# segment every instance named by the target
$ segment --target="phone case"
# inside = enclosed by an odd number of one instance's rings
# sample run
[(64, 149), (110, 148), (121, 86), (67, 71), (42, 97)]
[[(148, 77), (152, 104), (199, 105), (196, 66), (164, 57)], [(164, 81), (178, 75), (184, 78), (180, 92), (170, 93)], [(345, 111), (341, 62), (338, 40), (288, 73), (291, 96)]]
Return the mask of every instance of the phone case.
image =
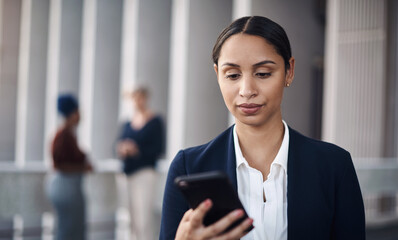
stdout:
[[(230, 230), (239, 224), (248, 217), (248, 216), (241, 203), (237, 194), (225, 173), (221, 172), (204, 172), (206, 173), (201, 173), (177, 177), (175, 183), (187, 200), (192, 208), (194, 209), (202, 202), (207, 199), (211, 199), (213, 203), (212, 207), (204, 218), (203, 224), (207, 226), (217, 221), (232, 211), (238, 209), (244, 209), (244, 216), (229, 227), (226, 231)], [(251, 226), (248, 230), (249, 232), (252, 228)]]

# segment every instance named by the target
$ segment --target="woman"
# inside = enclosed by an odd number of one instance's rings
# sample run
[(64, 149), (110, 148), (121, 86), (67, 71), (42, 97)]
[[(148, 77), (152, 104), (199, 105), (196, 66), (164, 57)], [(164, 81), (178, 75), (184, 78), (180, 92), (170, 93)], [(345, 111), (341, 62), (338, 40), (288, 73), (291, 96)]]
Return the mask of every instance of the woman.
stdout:
[[(291, 86), (294, 76), (295, 59), (291, 55), (290, 43), (283, 28), (276, 23), (264, 17), (255, 16), (241, 18), (235, 21), (220, 34), (213, 49), (214, 68), (226, 106), (235, 118), (236, 124), (205, 145), (180, 151), (175, 158), (170, 167), (164, 196), (160, 239), (253, 239), (257, 240), (270, 239), (365, 239), (364, 208), (360, 189), (351, 158), (348, 152), (334, 145), (307, 138), (289, 127), (282, 119), (281, 106), (284, 88)], [(173, 183), (176, 176), (221, 169), (226, 172), (237, 190), (240, 199), (250, 217), (227, 233), (222, 233), (230, 224), (242, 217), (242, 210), (236, 210), (212, 225), (205, 227), (201, 222), (212, 204), (210, 199), (206, 200), (195, 210), (190, 209), (182, 195)], [(245, 231), (253, 222), (254, 228), (249, 234)]]
[(141, 87), (135, 89), (131, 95), (133, 102), (135, 112), (131, 120), (124, 124), (123, 128), (117, 144), (117, 152), (119, 156), (123, 161), (123, 171), (127, 176), (128, 193), (130, 208), (130, 215), (132, 236), (139, 240), (152, 240), (153, 223), (152, 218), (154, 190), (153, 190), (156, 178), (156, 174), (154, 168), (157, 160), (162, 152), (164, 144), (163, 127), (161, 118), (153, 113), (148, 106), (148, 101), (149, 95), (147, 89)]
[(64, 118), (64, 122), (57, 132), (52, 144), (52, 151), (53, 167), (55, 172), (50, 179), (48, 186), (48, 196), (55, 209), (57, 217), (57, 227), (56, 240), (67, 240), (72, 239), (81, 240), (85, 239), (85, 202), (82, 190), (82, 182), (84, 173), (92, 170), (92, 166), (87, 159), (85, 155), (78, 146), (75, 134), (80, 118), (77, 100), (71, 95), (67, 94), (59, 96), (58, 101), (58, 111)]

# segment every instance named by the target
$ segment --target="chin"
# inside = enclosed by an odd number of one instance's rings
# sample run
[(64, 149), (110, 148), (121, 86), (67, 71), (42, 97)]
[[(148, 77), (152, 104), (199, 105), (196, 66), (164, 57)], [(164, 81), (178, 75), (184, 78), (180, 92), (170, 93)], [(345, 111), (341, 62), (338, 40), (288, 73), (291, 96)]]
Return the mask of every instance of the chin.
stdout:
[(255, 127), (260, 126), (264, 124), (264, 121), (257, 116), (246, 116), (242, 117), (236, 118), (239, 122), (245, 125), (247, 125)]

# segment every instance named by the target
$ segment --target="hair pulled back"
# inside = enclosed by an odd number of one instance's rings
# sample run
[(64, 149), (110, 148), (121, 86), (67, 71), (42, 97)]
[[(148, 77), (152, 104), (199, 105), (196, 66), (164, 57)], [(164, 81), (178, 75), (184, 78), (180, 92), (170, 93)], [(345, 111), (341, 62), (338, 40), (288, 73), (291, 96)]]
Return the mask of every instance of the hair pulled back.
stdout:
[(291, 57), (291, 50), (290, 43), (288, 39), (287, 35), (283, 28), (278, 24), (271, 20), (265, 17), (259, 16), (250, 16), (244, 17), (238, 19), (233, 22), (221, 32), (213, 48), (212, 56), (214, 64), (218, 65), (219, 56), (220, 56), (221, 49), (225, 41), (230, 37), (236, 34), (242, 33), (250, 35), (258, 36), (264, 38), (267, 42), (273, 46), (278, 54), (283, 58), (285, 65), (285, 70), (289, 69), (290, 67), (289, 61)]

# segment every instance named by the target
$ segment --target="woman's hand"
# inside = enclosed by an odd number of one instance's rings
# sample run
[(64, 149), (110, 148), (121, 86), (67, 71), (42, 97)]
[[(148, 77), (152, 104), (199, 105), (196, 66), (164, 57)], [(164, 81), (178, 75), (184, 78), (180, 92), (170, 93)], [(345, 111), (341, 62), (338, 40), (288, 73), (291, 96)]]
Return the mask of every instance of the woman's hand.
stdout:
[(139, 149), (137, 144), (133, 140), (127, 139), (122, 141), (117, 144), (117, 151), (119, 155), (119, 156), (123, 157), (130, 156), (134, 156), (139, 154)]
[(177, 230), (176, 236), (175, 240), (203, 240), (207, 239), (220, 240), (227, 240), (239, 239), (248, 233), (246, 230), (253, 224), (253, 220), (249, 218), (246, 219), (240, 224), (233, 229), (228, 232), (223, 233), (230, 225), (242, 217), (244, 213), (242, 209), (235, 210), (230, 213), (215, 223), (206, 227), (203, 224), (203, 220), (206, 214), (212, 206), (211, 200), (207, 199), (198, 206), (195, 210), (191, 209), (186, 212), (183, 217), (181, 221)]
[(93, 172), (94, 170), (93, 166), (90, 162), (86, 162), (84, 169), (85, 172)]

